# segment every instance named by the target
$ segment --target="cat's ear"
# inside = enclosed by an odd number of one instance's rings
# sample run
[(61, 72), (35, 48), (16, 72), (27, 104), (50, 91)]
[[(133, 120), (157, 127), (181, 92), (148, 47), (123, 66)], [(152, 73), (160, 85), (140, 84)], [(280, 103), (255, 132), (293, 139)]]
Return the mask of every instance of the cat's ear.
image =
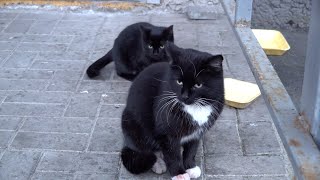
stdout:
[(207, 67), (212, 70), (216, 71), (220, 71), (222, 70), (222, 66), (223, 56), (221, 55), (214, 55), (210, 57), (209, 56), (207, 63)]
[(173, 25), (170, 26), (164, 29), (163, 34), (166, 38), (168, 40), (173, 41)]
[(150, 28), (140, 25), (140, 29), (143, 36), (143, 37), (148, 38), (150, 36), (151, 30)]

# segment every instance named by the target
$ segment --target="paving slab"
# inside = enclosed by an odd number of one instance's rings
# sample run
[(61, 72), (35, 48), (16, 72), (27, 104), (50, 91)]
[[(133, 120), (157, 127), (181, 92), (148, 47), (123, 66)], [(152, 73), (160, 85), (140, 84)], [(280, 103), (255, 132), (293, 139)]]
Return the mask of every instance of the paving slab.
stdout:
[[(113, 45), (114, 39), (123, 28), (135, 22), (144, 21), (164, 26), (174, 25), (175, 41), (180, 47), (193, 48), (215, 54), (222, 53), (226, 59), (223, 64), (226, 76), (255, 83), (251, 70), (226, 15), (221, 13), (215, 20), (189, 20), (186, 15), (166, 12), (152, 14), (99, 12), (73, 12), (62, 10), (54, 10), (46, 11), (38, 10), (0, 9), (0, 179), (73, 179), (170, 179), (168, 173), (157, 175), (150, 172), (140, 175), (132, 175), (122, 166), (119, 156), (122, 145), (121, 117), (131, 83), (119, 77), (114, 70), (114, 62), (101, 70), (101, 76), (93, 79), (88, 78), (85, 73), (87, 66), (107, 53)], [(263, 99), (259, 98), (245, 109), (240, 110), (226, 106), (213, 128), (207, 133), (198, 150), (196, 159), (203, 172), (202, 179), (225, 180), (250, 180), (289, 179), (290, 167), (276, 132), (269, 112)]]

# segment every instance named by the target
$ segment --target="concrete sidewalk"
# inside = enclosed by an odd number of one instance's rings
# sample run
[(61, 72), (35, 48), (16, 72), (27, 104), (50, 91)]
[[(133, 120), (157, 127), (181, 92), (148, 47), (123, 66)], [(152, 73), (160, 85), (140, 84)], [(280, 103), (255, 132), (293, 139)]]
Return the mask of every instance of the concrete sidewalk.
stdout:
[[(217, 20), (207, 21), (189, 21), (185, 15), (173, 14), (110, 14), (106, 13), (92, 14), (76, 14), (68, 12), (32, 10), (15, 10), (1, 9), (0, 14), (0, 179), (8, 180), (13, 179), (126, 179), (169, 179), (168, 173), (162, 176), (149, 173), (139, 176), (134, 176), (126, 172), (119, 159), (119, 153), (122, 143), (120, 118), (130, 83), (120, 78), (115, 74), (113, 65), (107, 66), (102, 73), (102, 77), (91, 81), (85, 74), (86, 67), (107, 52), (112, 47), (114, 38), (127, 25), (140, 21), (146, 21), (158, 25), (174, 25), (176, 44), (182, 47), (199, 49), (213, 54), (222, 53), (226, 59), (224, 62), (225, 76), (252, 82), (256, 82), (226, 16), (222, 14)], [(198, 162), (203, 172), (202, 179), (227, 180), (287, 180), (292, 176), (291, 167), (264, 101), (261, 97), (245, 110), (238, 110), (226, 106), (215, 126), (206, 134), (198, 154)]]

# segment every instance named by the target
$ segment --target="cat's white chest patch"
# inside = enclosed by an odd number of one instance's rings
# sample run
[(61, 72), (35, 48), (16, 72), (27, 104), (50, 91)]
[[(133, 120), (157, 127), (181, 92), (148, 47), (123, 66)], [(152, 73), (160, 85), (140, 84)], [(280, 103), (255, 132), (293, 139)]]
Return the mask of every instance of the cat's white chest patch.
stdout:
[(211, 115), (212, 111), (212, 107), (208, 105), (209, 106), (205, 106), (189, 105), (184, 105), (184, 106), (183, 110), (190, 115), (193, 119), (193, 120), (197, 122), (199, 126), (200, 126), (207, 122), (208, 121), (208, 117)]

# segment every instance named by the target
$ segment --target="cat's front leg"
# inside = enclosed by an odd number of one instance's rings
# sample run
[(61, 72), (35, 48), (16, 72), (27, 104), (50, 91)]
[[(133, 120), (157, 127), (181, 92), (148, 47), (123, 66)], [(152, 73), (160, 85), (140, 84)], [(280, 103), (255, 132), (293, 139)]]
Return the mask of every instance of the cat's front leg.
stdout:
[(190, 178), (188, 174), (187, 174), (183, 165), (183, 162), (181, 152), (181, 148), (180, 141), (179, 139), (175, 139), (168, 137), (170, 138), (165, 138), (161, 143), (161, 147), (166, 165), (169, 172), (172, 177), (172, 180), (189, 180)]
[(183, 153), (183, 160), (184, 166), (186, 170), (187, 173), (189, 174), (190, 178), (196, 178), (200, 177), (201, 173), (201, 169), (197, 166), (196, 165), (195, 158), (199, 144), (199, 140), (195, 139), (195, 140), (190, 141), (184, 144), (183, 147), (184, 148)]

